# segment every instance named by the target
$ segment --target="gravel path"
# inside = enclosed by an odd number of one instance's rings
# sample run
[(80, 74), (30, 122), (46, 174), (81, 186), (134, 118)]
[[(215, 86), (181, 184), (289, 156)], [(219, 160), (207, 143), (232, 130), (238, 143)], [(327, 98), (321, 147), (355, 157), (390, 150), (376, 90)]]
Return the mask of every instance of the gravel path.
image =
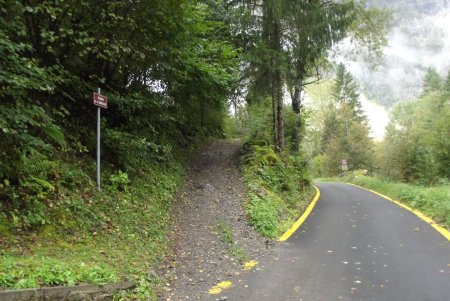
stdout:
[[(165, 278), (167, 282), (159, 300), (173, 301), (190, 300), (202, 300), (206, 295), (208, 290), (219, 282), (224, 281), (242, 272), (242, 264), (245, 257), (249, 260), (260, 258), (268, 254), (272, 243), (255, 232), (248, 224), (242, 207), (244, 200), (245, 190), (238, 164), (238, 154), (242, 144), (238, 141), (222, 140), (210, 145), (191, 159), (184, 183), (174, 203), (173, 224), (169, 239), (173, 255), (168, 259), (164, 268)], [(229, 228), (233, 235), (234, 244), (224, 243), (224, 234)]]

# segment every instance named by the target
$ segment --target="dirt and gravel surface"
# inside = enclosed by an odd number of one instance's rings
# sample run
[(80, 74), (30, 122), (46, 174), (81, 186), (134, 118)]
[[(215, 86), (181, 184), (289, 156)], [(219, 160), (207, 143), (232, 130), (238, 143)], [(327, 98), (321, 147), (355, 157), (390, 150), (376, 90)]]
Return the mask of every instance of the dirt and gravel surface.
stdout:
[[(219, 282), (224, 281), (242, 273), (242, 266), (244, 259), (253, 260), (266, 256), (270, 251), (273, 243), (255, 232), (248, 224), (243, 208), (245, 190), (238, 163), (238, 156), (241, 145), (240, 141), (221, 140), (213, 143), (192, 158), (182, 187), (174, 204), (173, 216), (174, 220), (169, 239), (171, 245), (172, 253), (163, 267), (166, 283), (159, 299), (167, 301), (196, 300), (201, 300), (205, 298), (209, 289)], [(232, 245), (224, 241), (224, 229), (231, 229), (234, 244)]]

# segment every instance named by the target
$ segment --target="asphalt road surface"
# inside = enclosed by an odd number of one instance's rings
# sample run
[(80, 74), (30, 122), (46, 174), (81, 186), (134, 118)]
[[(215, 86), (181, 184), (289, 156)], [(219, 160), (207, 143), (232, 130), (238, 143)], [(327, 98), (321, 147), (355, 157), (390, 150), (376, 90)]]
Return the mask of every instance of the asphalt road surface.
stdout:
[(334, 183), (324, 183), (317, 185), (321, 192), (321, 196), (315, 208), (304, 224), (285, 243), (278, 247), (275, 255), (261, 260), (257, 268), (249, 272), (245, 272), (233, 279), (233, 287), (217, 295), (208, 296), (207, 300), (250, 301), (255, 300), (286, 301), (369, 300), (382, 301), (450, 301), (450, 245), (447, 239), (425, 222), (412, 213), (372, 193), (350, 185)]

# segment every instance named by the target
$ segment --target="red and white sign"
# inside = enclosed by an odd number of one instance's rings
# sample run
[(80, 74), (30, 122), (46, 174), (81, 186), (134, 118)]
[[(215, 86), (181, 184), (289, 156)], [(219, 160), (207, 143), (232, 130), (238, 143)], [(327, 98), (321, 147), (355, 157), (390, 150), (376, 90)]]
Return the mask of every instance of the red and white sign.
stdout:
[(341, 165), (348, 165), (348, 163), (347, 159), (342, 159), (341, 161)]
[(94, 92), (93, 95), (93, 104), (99, 107), (107, 109), (108, 105), (108, 98), (105, 96)]

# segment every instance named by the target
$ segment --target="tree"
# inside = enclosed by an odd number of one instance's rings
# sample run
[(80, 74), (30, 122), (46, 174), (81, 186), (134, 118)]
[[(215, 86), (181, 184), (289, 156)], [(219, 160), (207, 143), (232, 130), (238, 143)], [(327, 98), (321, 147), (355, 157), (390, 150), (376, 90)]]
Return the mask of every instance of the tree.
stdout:
[(316, 1), (316, 2), (299, 1), (293, 3), (291, 9), (294, 12), (288, 22), (290, 29), (287, 34), (290, 47), (289, 60), (289, 66), (287, 69), (287, 85), (291, 95), (292, 108), (297, 117), (294, 123), (292, 138), (292, 150), (298, 153), (300, 142), (300, 137), (301, 119), (300, 114), (302, 101), (301, 100), (303, 87), (315, 81), (306, 82), (305, 80), (309, 78), (320, 78), (319, 71), (319, 62), (324, 59), (327, 50), (336, 42), (344, 38), (355, 17), (353, 3), (350, 2), (342, 4), (327, 2)]
[(427, 185), (436, 183), (442, 180), (447, 181), (450, 177), (449, 169), (450, 163), (450, 143), (448, 138), (450, 134), (450, 102), (448, 96), (442, 91), (434, 91), (415, 101), (411, 102), (401, 103), (397, 105), (392, 113), (391, 120), (387, 128), (384, 152), (387, 163), (387, 166), (382, 170), (385, 175), (395, 180), (409, 182), (414, 182)]
[[(95, 153), (95, 137), (92, 133), (92, 123), (96, 117), (90, 94), (99, 86), (109, 98), (109, 108), (102, 113), (102, 139), (105, 165), (126, 172), (131, 178), (139, 176), (151, 167), (151, 163), (162, 163), (172, 159), (177, 150), (190, 148), (211, 136), (222, 137), (223, 123), (227, 110), (227, 99), (231, 93), (238, 67), (238, 52), (232, 43), (230, 25), (218, 18), (220, 12), (214, 1), (201, 2), (188, 0), (99, 1), (87, 0), (50, 1), (24, 1), (0, 0), (0, 100), (0, 185), (12, 183), (5, 193), (2, 185), (0, 196), (4, 208), (24, 212), (34, 206), (36, 198), (44, 190), (56, 195), (59, 185), (65, 185), (60, 167), (67, 162), (90, 162)], [(86, 173), (91, 172), (91, 166), (82, 165)], [(39, 208), (46, 205), (38, 200)]]
[[(242, 64), (244, 77), (249, 78), (247, 93), (247, 100), (249, 104), (256, 101), (262, 101), (267, 96), (272, 99), (273, 121), (274, 132), (279, 149), (283, 149), (286, 143), (284, 135), (285, 122), (283, 108), (283, 90), (290, 92), (292, 108), (294, 115), (292, 130), (291, 148), (294, 152), (298, 152), (301, 138), (300, 133), (302, 126), (301, 108), (303, 87), (320, 79), (320, 69), (327, 61), (327, 50), (335, 43), (350, 35), (353, 39), (368, 47), (374, 52), (379, 51), (386, 41), (384, 37), (379, 35), (380, 30), (384, 33), (386, 26), (386, 15), (375, 9), (366, 9), (364, 1), (307, 1), (303, 0), (287, 1), (263, 0), (259, 1), (230, 1), (238, 8), (247, 7), (253, 19), (245, 15), (245, 21), (252, 20), (251, 24), (241, 30), (238, 35), (243, 44), (246, 53)], [(252, 33), (242, 40), (243, 32)]]
[(338, 106), (348, 106), (352, 115), (347, 117), (358, 119), (362, 121), (366, 118), (362, 109), (361, 104), (359, 100), (360, 95), (358, 91), (359, 87), (352, 75), (345, 68), (344, 64), (340, 63), (337, 67), (336, 77), (331, 93), (334, 103)]
[[(303, 80), (307, 77), (311, 70), (315, 70), (316, 63), (319, 59), (324, 57), (325, 52), (333, 42), (343, 38), (354, 17), (352, 13), (353, 2), (340, 3), (327, 1), (306, 1), (302, 0), (286, 1), (263, 0), (249, 3), (244, 2), (255, 17), (253, 27), (246, 30), (255, 34), (253, 46), (249, 48), (248, 54), (245, 58), (251, 61), (245, 71), (252, 80), (249, 84), (247, 99), (251, 102), (259, 98), (263, 99), (265, 95), (271, 97), (272, 101), (274, 127), (276, 131), (276, 138), (279, 149), (284, 149), (285, 144), (283, 89), (287, 86), (291, 93), (293, 101), (293, 110), (299, 117), (301, 88), (304, 84)], [(294, 130), (294, 136), (299, 137), (300, 119), (296, 118)], [(295, 146), (298, 150), (299, 140), (295, 138)]]
[(434, 91), (438, 91), (442, 90), (443, 80), (437, 71), (433, 68), (428, 68), (423, 81), (423, 91), (422, 96), (423, 96)]
[(337, 69), (336, 76), (330, 92), (330, 101), (326, 108), (326, 113), (323, 125), (320, 152), (324, 158), (325, 170), (329, 175), (335, 175), (339, 173), (340, 163), (341, 159), (347, 159), (349, 163), (349, 169), (372, 169), (373, 145), (372, 141), (369, 135), (370, 132), (367, 119), (363, 112), (359, 99), (358, 87), (352, 75), (346, 70), (344, 65), (340, 64)]

